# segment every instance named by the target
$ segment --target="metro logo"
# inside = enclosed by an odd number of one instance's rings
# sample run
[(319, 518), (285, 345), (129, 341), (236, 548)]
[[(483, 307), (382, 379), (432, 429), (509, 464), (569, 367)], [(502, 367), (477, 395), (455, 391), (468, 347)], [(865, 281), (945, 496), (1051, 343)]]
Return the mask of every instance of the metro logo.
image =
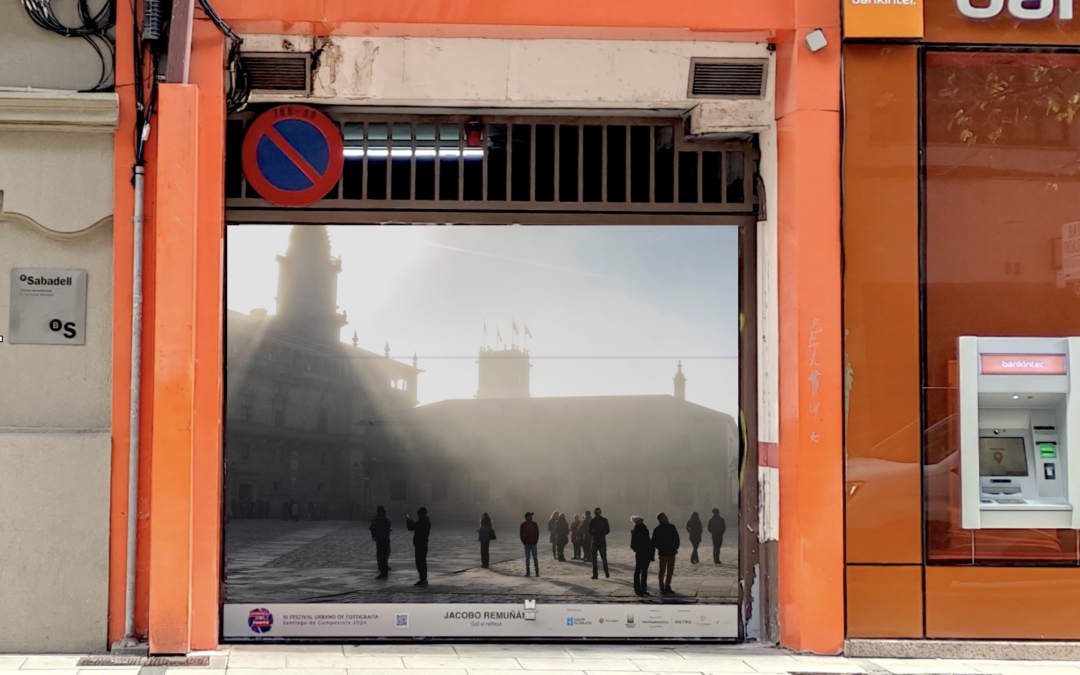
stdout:
[(1024, 20), (1039, 20), (1046, 19), (1052, 16), (1057, 7), (1057, 18), (1061, 20), (1070, 20), (1074, 18), (1074, 0), (982, 0), (977, 7), (974, 0), (955, 0), (957, 9), (963, 16), (973, 19), (992, 19), (1005, 12), (1013, 18)]

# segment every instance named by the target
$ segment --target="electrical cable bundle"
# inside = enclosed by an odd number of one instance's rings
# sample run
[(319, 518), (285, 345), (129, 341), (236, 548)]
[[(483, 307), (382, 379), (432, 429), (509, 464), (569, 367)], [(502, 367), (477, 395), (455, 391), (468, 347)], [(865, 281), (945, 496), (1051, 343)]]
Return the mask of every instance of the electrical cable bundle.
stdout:
[(97, 54), (101, 62), (101, 71), (98, 82), (90, 91), (108, 91), (112, 86), (115, 58), (115, 44), (108, 32), (115, 24), (112, 0), (106, 0), (102, 7), (95, 12), (91, 11), (87, 0), (78, 0), (77, 5), (80, 25), (68, 26), (58, 19), (53, 11), (52, 0), (21, 0), (24, 8), (34, 23), (41, 28), (65, 37), (75, 37), (85, 39)]
[(246, 107), (250, 94), (250, 89), (240, 56), (240, 47), (243, 42), (242, 38), (233, 31), (216, 13), (208, 0), (199, 0), (200, 7), (207, 16), (215, 25), (232, 43), (229, 53), (227, 68), (229, 80), (226, 99), (227, 108), (228, 112), (239, 112)]

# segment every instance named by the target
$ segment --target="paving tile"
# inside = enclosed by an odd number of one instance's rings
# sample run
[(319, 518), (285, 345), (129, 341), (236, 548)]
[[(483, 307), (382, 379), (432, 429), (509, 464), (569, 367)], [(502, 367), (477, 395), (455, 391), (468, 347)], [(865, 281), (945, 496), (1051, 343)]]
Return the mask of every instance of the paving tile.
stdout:
[(785, 672), (789, 669), (794, 668), (797, 664), (793, 656), (785, 654), (778, 654), (774, 655), (753, 655), (740, 658), (755, 671), (763, 673), (781, 672)]
[(282, 669), (287, 667), (287, 657), (288, 653), (267, 651), (268, 652), (244, 652), (234, 653), (229, 656), (228, 665), (228, 670), (253, 668), (270, 669)]
[(344, 648), (340, 645), (312, 645), (290, 644), (239, 644), (230, 646), (230, 654), (245, 653), (276, 653), (299, 654), (342, 654)]
[(670, 647), (663, 647), (643, 645), (598, 645), (594, 646), (566, 646), (566, 651), (573, 658), (581, 659), (600, 658), (628, 658), (634, 660), (670, 659), (682, 661), (683, 657)]
[(979, 673), (1002, 675), (1080, 675), (1080, 663), (1071, 662), (989, 661), (968, 661)]
[(74, 671), (77, 670), (76, 665), (81, 656), (41, 655), (43, 656), (29, 656), (20, 667), (21, 670), (70, 670)]
[(403, 660), (407, 669), (425, 669), (429, 670), (448, 669), (477, 669), (500, 670), (504, 671), (513, 670), (517, 671), (523, 669), (516, 658), (510, 657), (461, 657), (456, 655), (452, 657), (406, 656)]
[(458, 644), (453, 646), (457, 654), (464, 657), (509, 657), (513, 658), (524, 657), (571, 658), (566, 648), (553, 645), (486, 644)]
[(522, 657), (517, 660), (525, 670), (555, 670), (564, 671), (568, 670), (583, 671), (637, 671), (641, 670), (628, 659), (610, 658), (588, 659), (554, 659)]
[(347, 669), (352, 670), (358, 669), (393, 670), (403, 669), (405, 666), (401, 657), (385, 655), (379, 656), (350, 655), (345, 657), (345, 664)]
[[(467, 675), (466, 669), (430, 669), (418, 668), (412, 669), (408, 668), (401, 673), (404, 675)], [(348, 675), (371, 675), (379, 671), (366, 671), (360, 670)]]
[(288, 669), (301, 668), (343, 668), (350, 667), (348, 663), (348, 657), (341, 653), (329, 654), (307, 653), (286, 653), (286, 664)]
[(360, 645), (346, 645), (343, 650), (346, 656), (368, 655), (375, 656), (401, 656), (457, 657), (453, 644), (402, 644), (398, 645), (378, 644), (362, 644)]
[(307, 668), (288, 669), (258, 668), (249, 669), (243, 668), (238, 669), (228, 668), (228, 675), (266, 675), (269, 673), (275, 675), (347, 675), (346, 669), (329, 669)]
[(635, 656), (631, 659), (640, 670), (651, 670), (656, 672), (679, 673), (724, 672), (739, 673), (759, 673), (740, 659), (732, 657), (710, 657), (700, 656), (695, 658), (672, 660), (667, 659), (653, 660), (639, 659)]
[(824, 673), (867, 673), (865, 669), (852, 661), (839, 657), (833, 657), (802, 655), (794, 655), (790, 658), (795, 660), (799, 670), (803, 670)]
[(932, 672), (936, 675), (968, 675), (981, 673), (972, 664), (959, 660), (919, 659), (903, 659), (875, 658), (868, 661), (896, 675), (921, 675)]
[[(585, 675), (585, 671), (561, 670), (530, 670), (528, 675)], [(500, 675), (508, 671), (496, 670), (492, 670), (477, 669), (468, 671), (468, 675)], [(636, 675), (642, 675), (640, 672), (632, 671)], [(609, 671), (606, 675), (613, 675)], [(522, 671), (514, 671), (519, 673)], [(412, 675), (410, 673), (405, 675)]]

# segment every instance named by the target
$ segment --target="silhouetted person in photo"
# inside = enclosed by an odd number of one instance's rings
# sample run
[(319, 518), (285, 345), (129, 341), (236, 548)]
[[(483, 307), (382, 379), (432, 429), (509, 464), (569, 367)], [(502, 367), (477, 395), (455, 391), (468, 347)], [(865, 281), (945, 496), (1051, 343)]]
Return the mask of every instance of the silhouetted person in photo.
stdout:
[(526, 521), (521, 524), (519, 534), (521, 542), (524, 546), (526, 563), (526, 577), (530, 576), (530, 554), (536, 572), (536, 576), (540, 577), (537, 554), (537, 546), (539, 538), (539, 528), (537, 523), (533, 521), (534, 512), (527, 512), (524, 517)]
[(480, 525), (477, 529), (479, 536), (481, 555), (481, 568), (489, 568), (489, 545), (491, 540), (495, 539), (492, 521), (488, 513), (484, 512), (480, 521)]
[(720, 552), (723, 542), (723, 538), (726, 531), (726, 523), (723, 517), (719, 516), (720, 512), (717, 507), (712, 510), (713, 515), (708, 523), (707, 528), (712, 538), (713, 552), (713, 559), (715, 564), (720, 564)]
[(589, 525), (589, 531), (592, 540), (591, 551), (591, 557), (593, 569), (592, 579), (598, 579), (598, 562), (597, 558), (598, 554), (602, 559), (606, 578), (610, 578), (610, 574), (606, 554), (606, 535), (610, 533), (610, 527), (607, 519), (601, 516), (601, 510), (598, 506), (594, 511), (594, 516)]
[(431, 523), (425, 507), (417, 509), (418, 520), (415, 522), (406, 514), (406, 525), (408, 530), (414, 532), (413, 537), (415, 556), (415, 561), (419, 579), (415, 586), (427, 586), (427, 563), (428, 543), (431, 527)]
[(289, 501), (285, 501), (282, 505), (282, 516), (284, 521), (290, 520), (291, 514), (291, 505)]
[(671, 584), (676, 556), (680, 545), (680, 538), (676, 527), (670, 523), (666, 514), (661, 512), (657, 517), (659, 524), (654, 530), (652, 536), (652, 544), (656, 549), (659, 559), (659, 567), (658, 580), (661, 594), (672, 594)]
[(589, 529), (591, 525), (592, 516), (591, 512), (586, 511), (582, 522), (579, 528), (581, 538), (582, 552), (582, 560), (591, 560), (591, 554), (592, 536)]
[(561, 512), (554, 511), (551, 516), (548, 523), (549, 540), (551, 544), (551, 547), (554, 559), (558, 559), (555, 529), (555, 525)]
[(639, 596), (647, 596), (652, 595), (648, 592), (647, 583), (648, 569), (651, 563), (655, 558), (655, 549), (652, 544), (649, 531), (642, 517), (633, 515), (632, 520), (634, 524), (631, 534), (631, 542), (630, 547), (634, 551), (636, 564), (634, 575), (634, 583), (635, 593)]
[(570, 529), (565, 514), (560, 513), (555, 525), (555, 529), (557, 552), (557, 559), (560, 561), (566, 561), (564, 554), (565, 548), (569, 541)]
[(377, 506), (376, 511), (376, 516), (371, 520), (369, 529), (376, 546), (376, 552), (379, 575), (376, 579), (387, 580), (390, 568), (388, 563), (390, 552), (392, 526), (383, 506)]
[(577, 560), (582, 558), (581, 542), (582, 538), (581, 527), (582, 520), (580, 514), (575, 514), (573, 522), (570, 525), (570, 540), (573, 546), (574, 554), (572, 559)]
[(292, 520), (298, 522), (300, 515), (300, 504), (294, 499), (291, 506)]
[(699, 564), (698, 552), (698, 548), (701, 542), (704, 528), (697, 511), (693, 511), (686, 525), (686, 529), (689, 534), (689, 540), (693, 548), (690, 561), (693, 564)]

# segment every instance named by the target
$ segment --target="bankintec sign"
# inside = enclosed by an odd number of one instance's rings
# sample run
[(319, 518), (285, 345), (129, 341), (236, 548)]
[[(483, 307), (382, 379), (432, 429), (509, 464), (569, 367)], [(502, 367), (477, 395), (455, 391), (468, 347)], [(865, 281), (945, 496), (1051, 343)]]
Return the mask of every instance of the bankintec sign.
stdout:
[(1062, 20), (1070, 20), (1074, 18), (1074, 0), (955, 0), (956, 8), (962, 16), (972, 19), (993, 19), (1003, 14), (1016, 19), (1033, 21), (1046, 19), (1054, 16)]
[(1066, 375), (1066, 356), (1062, 354), (1037, 354), (1033, 355), (1007, 354), (981, 354), (981, 374), (986, 375)]
[(1076, 5), (1080, 0), (937, 0), (924, 3), (925, 34), (924, 38), (927, 43), (955, 43), (1049, 45), (1074, 45), (1080, 42), (1080, 19), (1077, 15)]

